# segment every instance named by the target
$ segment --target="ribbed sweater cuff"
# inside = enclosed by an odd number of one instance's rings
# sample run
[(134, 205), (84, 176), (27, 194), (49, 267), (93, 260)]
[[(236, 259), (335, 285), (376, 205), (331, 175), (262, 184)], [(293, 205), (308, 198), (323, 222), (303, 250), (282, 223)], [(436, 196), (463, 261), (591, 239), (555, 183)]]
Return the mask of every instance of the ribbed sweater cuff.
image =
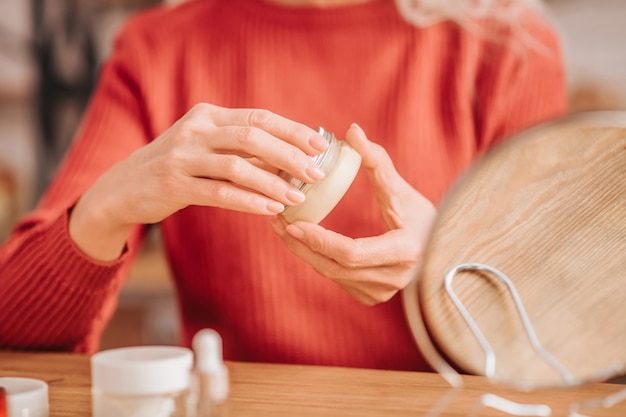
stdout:
[[(128, 250), (126, 246), (121, 256), (114, 261), (106, 262), (96, 260), (83, 253), (72, 240), (69, 234), (69, 214), (71, 210), (67, 210), (54, 221), (46, 235), (50, 237), (41, 254), (41, 264), (46, 265), (56, 262), (54, 275), (65, 281), (65, 285), (75, 290), (80, 288), (83, 293), (96, 292), (107, 288), (128, 256)], [(75, 277), (80, 277), (80, 282), (76, 282)], [(48, 257), (53, 259), (46, 259)]]
[(119, 287), (118, 271), (128, 256), (127, 251), (115, 262), (98, 262), (83, 254), (72, 241), (68, 232), (68, 213), (64, 212), (50, 221), (38, 224), (29, 234), (27, 241), (23, 243), (13, 257), (17, 261), (7, 264), (7, 270), (3, 271), (2, 294), (0, 301), (0, 346), (14, 348), (80, 350), (94, 329), (94, 323), (101, 318), (103, 306)]

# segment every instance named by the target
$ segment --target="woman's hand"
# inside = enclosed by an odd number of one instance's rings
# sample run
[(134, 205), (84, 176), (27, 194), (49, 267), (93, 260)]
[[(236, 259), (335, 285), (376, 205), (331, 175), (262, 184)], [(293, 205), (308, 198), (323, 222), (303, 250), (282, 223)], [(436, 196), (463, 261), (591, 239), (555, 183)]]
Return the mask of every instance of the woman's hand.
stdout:
[(386, 151), (380, 146), (368, 140), (362, 130), (356, 125), (352, 125), (346, 134), (346, 139), (362, 156), (362, 164), (374, 189), (377, 201), (388, 230), (380, 236), (352, 239), (308, 222), (296, 222), (288, 225), (280, 216), (272, 221), (272, 226), (291, 251), (308, 263), (319, 273), (334, 281), (360, 302), (370, 305), (386, 301), (403, 288), (414, 278), (419, 268), (423, 250), (436, 216), (436, 211), (432, 203), (414, 189), (399, 175)]
[(80, 199), (72, 212), (69, 225), (71, 238), (87, 255), (100, 260), (112, 260), (119, 257), (132, 225), (159, 222), (173, 213), (190, 205), (211, 206), (264, 215), (274, 215), (283, 211), (285, 205), (294, 205), (304, 200), (304, 194), (275, 174), (283, 170), (303, 181), (314, 182), (323, 177), (323, 173), (308, 155), (316, 155), (327, 148), (327, 142), (313, 129), (263, 110), (251, 109), (229, 109), (207, 104), (198, 104), (159, 137), (107, 171)]

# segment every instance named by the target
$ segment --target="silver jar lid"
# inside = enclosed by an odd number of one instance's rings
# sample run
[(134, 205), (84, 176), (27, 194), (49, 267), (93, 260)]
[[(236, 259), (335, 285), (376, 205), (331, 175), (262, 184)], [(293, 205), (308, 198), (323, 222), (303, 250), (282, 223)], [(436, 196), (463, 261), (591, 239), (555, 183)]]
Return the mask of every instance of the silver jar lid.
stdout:
[[(339, 144), (334, 134), (320, 126), (315, 130), (328, 142), (328, 148), (323, 152), (317, 155), (311, 156), (311, 158), (325, 174), (328, 174), (337, 161), (338, 155), (340, 149)], [(311, 185), (298, 179), (283, 171), (278, 175), (303, 192)]]

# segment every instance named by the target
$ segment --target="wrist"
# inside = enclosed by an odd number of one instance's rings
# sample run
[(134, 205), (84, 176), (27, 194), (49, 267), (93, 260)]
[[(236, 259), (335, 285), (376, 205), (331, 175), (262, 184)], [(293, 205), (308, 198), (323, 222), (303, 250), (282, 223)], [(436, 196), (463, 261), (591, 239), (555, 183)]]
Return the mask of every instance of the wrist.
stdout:
[(69, 214), (69, 236), (77, 247), (86, 255), (95, 260), (106, 262), (116, 260), (123, 252), (128, 236), (133, 225), (119, 222), (111, 215), (109, 210), (87, 191), (78, 201)]

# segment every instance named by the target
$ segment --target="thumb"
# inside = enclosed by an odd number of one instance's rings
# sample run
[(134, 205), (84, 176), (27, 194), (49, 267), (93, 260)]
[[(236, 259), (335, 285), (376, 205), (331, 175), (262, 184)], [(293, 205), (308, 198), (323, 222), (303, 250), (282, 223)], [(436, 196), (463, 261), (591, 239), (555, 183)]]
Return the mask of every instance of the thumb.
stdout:
[(384, 148), (380, 145), (369, 140), (362, 129), (354, 122), (345, 134), (346, 141), (362, 156), (362, 166), (366, 171), (371, 183), (375, 189), (380, 189), (383, 193), (386, 187), (394, 186), (399, 182), (403, 182), (396, 170), (390, 157)]
[(380, 162), (379, 149), (378, 151), (379, 146), (368, 139), (361, 127), (355, 123), (352, 124), (347, 131), (345, 137), (346, 142), (354, 148), (362, 157), (362, 165), (364, 168), (371, 169), (376, 167)]

